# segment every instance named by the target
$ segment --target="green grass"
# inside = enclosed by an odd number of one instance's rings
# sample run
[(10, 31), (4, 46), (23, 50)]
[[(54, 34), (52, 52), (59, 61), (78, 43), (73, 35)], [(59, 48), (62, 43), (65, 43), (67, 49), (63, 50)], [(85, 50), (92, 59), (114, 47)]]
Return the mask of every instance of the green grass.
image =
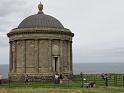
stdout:
[(58, 88), (0, 88), (0, 93), (124, 93), (124, 88), (118, 87), (110, 87), (106, 88), (104, 87), (100, 87), (98, 88), (94, 88), (90, 89), (92, 88), (86, 89), (78, 88), (72, 89)]
[[(124, 76), (123, 74), (109, 74), (108, 78), (108, 82), (109, 86), (116, 86), (121, 87), (119, 86), (124, 86), (124, 80), (123, 76)], [(83, 78), (86, 78), (88, 82), (94, 82), (95, 81), (98, 86), (104, 86), (104, 81), (101, 77), (101, 76), (97, 74), (98, 75), (92, 74), (85, 74), (84, 73)], [(81, 82), (81, 79), (80, 75), (75, 75), (73, 78), (73, 80), (76, 84), (77, 83)]]
[(23, 82), (18, 83), (20, 82), (16, 83), (4, 84), (0, 85), (0, 88), (23, 88), (27, 87), (36, 88), (80, 88), (81, 84), (74, 83), (64, 84), (60, 84), (48, 83), (44, 83), (44, 84), (39, 82), (35, 83), (36, 82), (31, 82), (27, 84), (26, 84)]
[[(28, 87), (39, 88), (39, 87), (48, 88), (59, 87), (57, 86), (62, 87), (68, 88), (66, 87), (71, 88), (79, 88), (81, 86), (82, 80), (80, 76), (81, 75), (74, 75), (71, 83), (65, 84), (61, 84), (57, 85), (52, 83), (54, 82), (48, 83), (41, 82), (33, 83), (35, 82), (28, 84), (30, 85), (28, 85), (23, 82), (18, 83), (20, 82), (17, 83), (15, 82), (16, 83), (4, 84), (0, 85), (0, 87), (4, 87), (2, 88), (7, 87), (5, 88), (9, 87), (13, 88), (14, 87), (26, 87), (24, 86)], [(108, 78), (108, 84), (109, 86), (124, 87), (124, 85), (123, 74), (111, 74)], [(94, 82), (94, 81), (96, 82), (96, 86), (104, 86), (104, 81), (101, 77), (100, 75), (90, 74), (85, 74), (84, 73), (83, 78), (86, 78), (87, 80), (87, 82)]]
[(112, 75), (108, 78), (109, 80), (109, 87), (104, 87), (104, 80), (98, 75), (84, 75), (84, 78), (86, 78), (88, 82), (92, 82), (95, 81), (96, 83), (96, 88), (88, 88), (90, 89), (81, 88), (81, 81), (82, 83), (80, 75), (76, 75), (73, 77), (73, 81), (71, 83), (63, 84), (54, 84), (53, 82), (49, 83), (37, 82), (38, 83), (34, 82), (30, 82), (29, 84), (25, 84), (24, 82), (13, 82), (9, 84), (10, 83), (0, 85), (0, 93), (124, 93), (123, 80), (122, 76), (124, 76), (120, 74), (118, 75)]

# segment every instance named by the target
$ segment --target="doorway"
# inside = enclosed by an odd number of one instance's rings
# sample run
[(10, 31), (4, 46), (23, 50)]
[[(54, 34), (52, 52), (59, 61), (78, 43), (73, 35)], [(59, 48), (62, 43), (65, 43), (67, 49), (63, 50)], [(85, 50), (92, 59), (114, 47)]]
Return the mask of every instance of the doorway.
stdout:
[(55, 72), (59, 72), (59, 57), (53, 57), (53, 71)]

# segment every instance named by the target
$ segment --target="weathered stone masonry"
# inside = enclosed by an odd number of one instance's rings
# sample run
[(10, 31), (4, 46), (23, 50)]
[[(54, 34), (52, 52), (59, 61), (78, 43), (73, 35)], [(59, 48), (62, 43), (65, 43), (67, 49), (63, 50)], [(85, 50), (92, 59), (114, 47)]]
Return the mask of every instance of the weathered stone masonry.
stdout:
[[(9, 67), (10, 65), (9, 73), (9, 77), (11, 81), (20, 81), (24, 80), (24, 75), (27, 74), (32, 77), (32, 81), (36, 81), (43, 80), (45, 77), (47, 80), (51, 80), (53, 75), (55, 72), (60, 73), (69, 77), (69, 76), (73, 74), (72, 63), (72, 38), (74, 35), (70, 30), (65, 28), (60, 24), (58, 20), (54, 19), (54, 18), (44, 14), (40, 11), (38, 14), (34, 15), (31, 17), (26, 18), (19, 26), (19, 27), (14, 29), (10, 31), (7, 35), (9, 37), (10, 49), (10, 57), (9, 62), (10, 60)], [(36, 20), (34, 24), (32, 20)], [(37, 27), (32, 27), (35, 25)], [(51, 23), (48, 22), (50, 21)], [(40, 22), (41, 20), (41, 24)]]

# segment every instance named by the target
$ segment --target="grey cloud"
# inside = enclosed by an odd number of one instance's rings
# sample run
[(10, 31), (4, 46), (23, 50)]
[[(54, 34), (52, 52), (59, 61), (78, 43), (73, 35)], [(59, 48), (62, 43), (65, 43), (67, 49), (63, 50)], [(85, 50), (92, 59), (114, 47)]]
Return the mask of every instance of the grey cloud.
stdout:
[[(124, 7), (123, 5), (124, 1), (122, 0), (70, 0), (57, 0), (49, 1), (45, 0), (43, 1), (44, 7), (44, 12), (47, 14), (53, 15), (55, 17), (63, 23), (65, 27), (69, 28), (71, 31), (75, 33), (74, 39), (73, 42), (73, 54), (74, 62), (108, 62), (117, 61), (117, 60), (121, 62), (124, 61), (124, 49), (123, 51), (124, 45)], [(26, 17), (35, 13), (37, 13), (37, 4), (40, 2), (36, 0), (13, 0), (15, 1), (9, 0), (1, 0), (0, 7), (0, 32), (1, 32), (7, 33), (8, 32), (13, 28), (17, 27), (20, 22)], [(0, 37), (0, 48), (3, 48), (4, 46), (8, 46), (8, 41), (7, 37)]]
[(7, 42), (9, 42), (7, 38), (7, 36), (3, 35), (5, 36), (1, 36), (0, 34), (0, 48), (3, 47), (8, 47), (9, 45), (9, 43)]
[(124, 54), (124, 48), (122, 47), (116, 47), (118, 48), (113, 48), (101, 49), (103, 48), (98, 49), (92, 48), (94, 49), (85, 49), (87, 48), (80, 50), (82, 49), (75, 49), (74, 47), (73, 51), (74, 49), (74, 55), (73, 53), (74, 58), (74, 62), (124, 62), (124, 58), (123, 60)]
[(8, 64), (9, 62), (9, 47), (0, 47), (0, 64)]
[(0, 7), (0, 32), (8, 32), (12, 29), (17, 27), (20, 22), (26, 17), (32, 14), (34, 13), (32, 13), (35, 9), (30, 6), (36, 4), (32, 2), (36, 2), (36, 0), (35, 1), (33, 0), (13, 0), (15, 1), (7, 0), (1, 0)]
[(0, 11), (0, 17), (9, 15), (13, 13), (17, 13), (21, 11), (23, 8), (24, 10), (24, 5), (28, 4), (27, 3), (26, 0), (25, 1), (23, 0), (24, 1), (20, 0), (14, 0), (16, 1), (8, 0), (2, 0), (0, 4), (0, 9), (1, 13)]

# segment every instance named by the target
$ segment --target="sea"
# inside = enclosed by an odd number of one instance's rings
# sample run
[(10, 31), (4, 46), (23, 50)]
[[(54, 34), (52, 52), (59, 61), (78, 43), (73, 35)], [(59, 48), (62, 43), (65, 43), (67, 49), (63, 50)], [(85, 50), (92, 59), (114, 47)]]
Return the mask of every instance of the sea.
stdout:
[[(108, 73), (123, 74), (124, 74), (124, 63), (73, 63), (73, 73), (76, 74), (80, 74), (81, 72), (85, 74), (95, 74)], [(8, 78), (9, 66), (8, 64), (0, 64), (0, 74), (2, 74), (3, 78), (6, 78), (4, 79)]]

